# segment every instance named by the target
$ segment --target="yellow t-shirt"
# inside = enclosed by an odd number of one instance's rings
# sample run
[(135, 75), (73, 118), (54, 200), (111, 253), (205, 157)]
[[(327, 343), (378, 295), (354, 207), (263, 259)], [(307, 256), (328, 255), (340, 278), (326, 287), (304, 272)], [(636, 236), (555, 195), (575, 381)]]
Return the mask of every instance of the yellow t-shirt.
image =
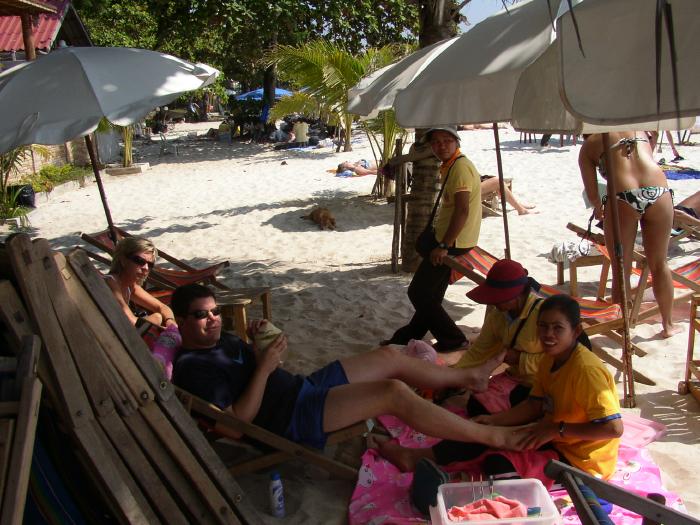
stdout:
[(537, 319), (542, 300), (536, 302), (537, 296), (531, 292), (518, 318), (510, 320), (506, 314), (493, 306), (488, 307), (483, 325), (478, 337), (455, 366), (461, 368), (466, 368), (476, 366), (495, 356), (510, 344), (523, 319), (526, 319), (512, 347), (521, 352), (518, 366), (511, 365), (508, 370), (510, 374), (519, 379), (523, 384), (532, 385), (540, 363), (545, 354), (542, 353), (542, 346), (537, 334)]
[[(611, 375), (598, 357), (579, 343), (568, 361), (558, 370), (551, 372), (553, 361), (552, 357), (546, 355), (542, 360), (530, 396), (544, 398), (545, 406), (553, 421), (563, 421), (567, 423), (583, 423), (620, 416), (620, 407), (616, 387)], [(574, 466), (590, 474), (607, 479), (614, 475), (618, 454), (619, 438), (603, 440), (587, 440), (565, 436), (554, 438), (553, 446)]]
[[(469, 213), (465, 224), (455, 242), (455, 248), (470, 248), (477, 245), (479, 236), (482, 215), (481, 210), (481, 198), (480, 175), (471, 161), (464, 156), (456, 160), (449, 171), (449, 176), (441, 198), (441, 203), (434, 222), (437, 240), (441, 241), (448, 229), (454, 210), (454, 195), (459, 192), (469, 192)], [(446, 169), (442, 176), (442, 181), (444, 181), (448, 171)]]

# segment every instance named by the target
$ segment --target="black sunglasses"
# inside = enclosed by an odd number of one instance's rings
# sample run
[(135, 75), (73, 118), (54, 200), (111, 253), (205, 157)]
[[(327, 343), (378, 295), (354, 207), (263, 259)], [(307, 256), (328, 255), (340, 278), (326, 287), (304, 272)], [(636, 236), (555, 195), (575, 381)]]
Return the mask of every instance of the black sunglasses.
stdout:
[(138, 266), (142, 266), (147, 263), (149, 270), (154, 268), (155, 263), (151, 261), (149, 261), (138, 255), (134, 255), (127, 257), (127, 258)]
[(221, 309), (218, 305), (210, 310), (201, 309), (203, 310), (196, 310), (188, 313), (188, 315), (193, 317), (198, 320), (202, 320), (208, 317), (209, 313), (216, 317), (221, 316)]

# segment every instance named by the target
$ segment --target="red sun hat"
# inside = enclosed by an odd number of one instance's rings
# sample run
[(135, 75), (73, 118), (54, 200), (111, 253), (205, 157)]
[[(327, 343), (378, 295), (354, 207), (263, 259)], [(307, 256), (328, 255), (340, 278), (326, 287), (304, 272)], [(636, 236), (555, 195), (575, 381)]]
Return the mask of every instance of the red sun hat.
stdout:
[(482, 304), (493, 305), (510, 301), (518, 296), (523, 292), (530, 281), (527, 270), (519, 263), (508, 259), (504, 259), (496, 262), (489, 271), (485, 281), (466, 294), (471, 299), (478, 303)]

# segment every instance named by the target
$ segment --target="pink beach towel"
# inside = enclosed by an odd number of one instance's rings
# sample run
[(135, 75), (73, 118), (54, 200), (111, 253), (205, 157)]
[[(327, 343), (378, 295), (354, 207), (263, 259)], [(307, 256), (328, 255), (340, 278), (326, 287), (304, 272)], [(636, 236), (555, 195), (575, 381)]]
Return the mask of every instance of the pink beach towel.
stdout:
[[(413, 474), (400, 472), (396, 467), (379, 456), (376, 450), (367, 450), (363, 456), (358, 481), (349, 506), (349, 524), (354, 525), (373, 523), (412, 524), (425, 523), (425, 519), (411, 507), (409, 495)], [(661, 481), (660, 470), (654, 463), (648, 451), (642, 448), (665, 433), (664, 425), (626, 413), (623, 417), (625, 431), (621, 439), (616, 472), (610, 482), (643, 496), (653, 492), (666, 496), (667, 505), (682, 512), (687, 512), (679, 496), (665, 490)], [(548, 460), (558, 457), (555, 451), (526, 451), (522, 452), (503, 452), (524, 478), (530, 477), (540, 479), (547, 487), (551, 487), (552, 481), (543, 475), (543, 469)], [(415, 448), (425, 448), (433, 445), (440, 440), (415, 431), (393, 416), (382, 416), (380, 420), (400, 445)], [(564, 524), (578, 525), (580, 521), (565, 490), (551, 492), (552, 497), (560, 510)], [(461, 472), (463, 480), (479, 477), (481, 463), (488, 452), (481, 457), (469, 462), (454, 463), (444, 468), (449, 472)], [(615, 506), (610, 515), (616, 525), (641, 525), (642, 519), (631, 511)], [(504, 400), (494, 402), (493, 398), (506, 398), (512, 387), (505, 376), (489, 387), (489, 393), (494, 394), (490, 402), (501, 405)]]

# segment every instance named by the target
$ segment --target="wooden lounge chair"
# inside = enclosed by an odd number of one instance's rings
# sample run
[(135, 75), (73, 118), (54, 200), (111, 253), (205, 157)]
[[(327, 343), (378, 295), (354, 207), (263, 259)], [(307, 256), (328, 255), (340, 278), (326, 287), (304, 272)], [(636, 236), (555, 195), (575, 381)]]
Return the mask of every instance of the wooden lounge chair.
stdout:
[[(226, 324), (225, 328), (234, 329), (241, 339), (248, 340), (244, 329), (247, 325), (247, 306), (254, 303), (259, 302), (262, 308), (262, 318), (272, 320), (271, 305), (271, 295), (269, 287), (248, 288), (231, 288), (218, 281), (216, 276), (221, 270), (229, 265), (228, 260), (202, 269), (195, 268), (161, 250), (157, 250), (159, 256), (179, 269), (172, 269), (157, 267), (150, 272), (147, 282), (155, 289), (172, 291), (179, 286), (192, 283), (199, 283), (212, 286), (220, 290), (217, 294), (217, 300), (223, 307)], [(88, 243), (111, 255), (114, 251), (114, 244), (107, 229), (95, 234), (82, 233), (81, 238)], [(127, 231), (115, 227), (119, 239), (131, 236)], [(104, 263), (105, 258), (88, 251), (88, 256)], [(158, 298), (165, 303), (169, 302), (169, 296), (167, 293)], [(232, 318), (231, 324), (226, 320)]]
[[(598, 334), (603, 335), (622, 345), (623, 339), (618, 331), (624, 327), (620, 307), (616, 304), (600, 299), (593, 300), (572, 296), (579, 303), (584, 331), (590, 336)], [(478, 246), (466, 254), (453, 258), (448, 256), (445, 263), (452, 268), (452, 275), (450, 281), (454, 282), (464, 275), (478, 283), (483, 282), (483, 277), (499, 259)], [(593, 351), (603, 360), (621, 370), (623, 365), (621, 361), (594, 344)], [(541, 288), (538, 294), (545, 298), (562, 293), (558, 288), (540, 283)], [(654, 385), (655, 381), (634, 370), (634, 380), (649, 385)], [(644, 356), (645, 352), (635, 345), (632, 345), (635, 355)], [(479, 274), (477, 279), (473, 278), (475, 272)]]
[(96, 489), (116, 521), (125, 523), (261, 523), (252, 505), (174, 395), (172, 385), (165, 380), (143, 342), (121, 312), (107, 285), (83, 252), (75, 251), (67, 257), (52, 251), (45, 239), (32, 240), (19, 233), (8, 241), (6, 250), (0, 251), (0, 291), (0, 317), (15, 341), (37, 330), (45, 349), (38, 362), (38, 373), (61, 428), (71, 439), (84, 480)]
[[(198, 423), (200, 427), (211, 439), (230, 438), (237, 440), (242, 435), (257, 448), (265, 453), (261, 456), (230, 466), (229, 470), (235, 476), (257, 471), (293, 459), (297, 459), (319, 466), (331, 474), (340, 478), (353, 480), (357, 478), (358, 470), (323, 454), (321, 451), (298, 444), (252, 423), (245, 422), (229, 412), (221, 410), (216, 406), (175, 386), (177, 396), (190, 414)], [(342, 442), (357, 436), (365, 436), (372, 430), (373, 422), (368, 420), (337, 431), (330, 434), (327, 443), (330, 445)]]
[[(630, 314), (630, 326), (635, 326), (638, 322), (659, 312), (658, 304), (641, 309), (644, 289), (652, 285), (653, 281), (647, 267), (645, 256), (637, 251), (633, 252), (634, 262), (632, 269), (632, 274), (636, 275), (639, 279), (637, 287), (632, 289), (634, 302)], [(674, 296), (674, 302), (685, 302), (695, 293), (700, 293), (700, 258), (674, 269), (671, 268), (674, 288), (684, 291), (680, 294)], [(593, 242), (604, 259), (599, 285), (599, 297), (604, 295), (611, 261), (609, 253), (605, 245), (605, 238), (599, 234), (590, 234), (582, 228), (570, 223), (566, 227), (580, 236), (587, 238)]]

